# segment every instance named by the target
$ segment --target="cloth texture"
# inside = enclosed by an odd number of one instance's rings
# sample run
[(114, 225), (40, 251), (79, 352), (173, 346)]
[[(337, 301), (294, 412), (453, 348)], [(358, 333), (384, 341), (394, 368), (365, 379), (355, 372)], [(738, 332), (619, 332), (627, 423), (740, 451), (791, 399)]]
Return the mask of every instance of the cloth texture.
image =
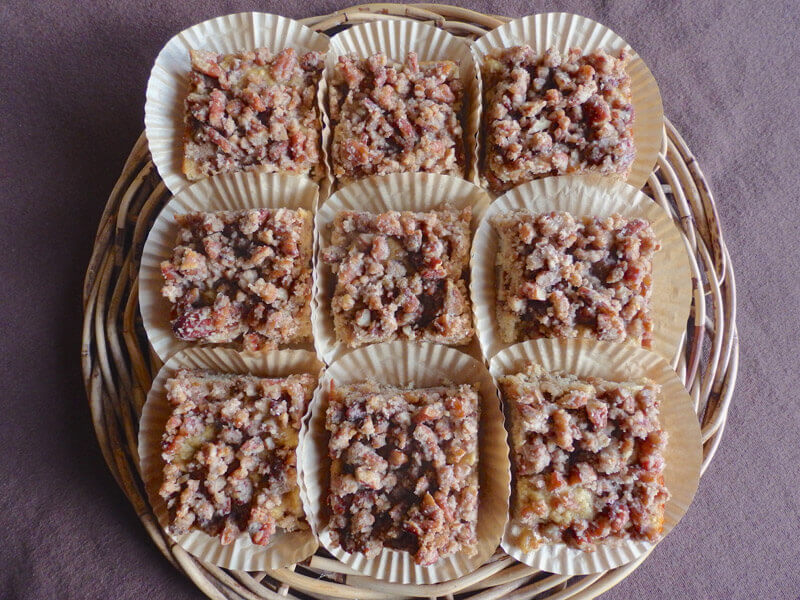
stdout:
[[(299, 18), (347, 7), (341, 0), (267, 1), (122, 1), (11, 0), (0, 4), (2, 152), (0, 156), (0, 237), (6, 250), (0, 253), (0, 358), (3, 374), (0, 446), (0, 599), (177, 599), (202, 598), (200, 591), (161, 555), (107, 469), (95, 439), (80, 370), (81, 288), (100, 215), (128, 154), (142, 130), (145, 87), (155, 55), (173, 34), (206, 18), (255, 9)], [(472, 0), (464, 5), (481, 12), (519, 16), (535, 12), (568, 11), (594, 18), (621, 34), (647, 62), (660, 86), (666, 112), (698, 159), (714, 194), (736, 274), (741, 365), (724, 437), (686, 517), (639, 569), (602, 598), (607, 599), (794, 599), (800, 597), (800, 529), (800, 442), (800, 371), (797, 367), (797, 326), (800, 319), (797, 224), (799, 219), (797, 153), (800, 124), (797, 34), (800, 6), (796, 1), (571, 1)]]

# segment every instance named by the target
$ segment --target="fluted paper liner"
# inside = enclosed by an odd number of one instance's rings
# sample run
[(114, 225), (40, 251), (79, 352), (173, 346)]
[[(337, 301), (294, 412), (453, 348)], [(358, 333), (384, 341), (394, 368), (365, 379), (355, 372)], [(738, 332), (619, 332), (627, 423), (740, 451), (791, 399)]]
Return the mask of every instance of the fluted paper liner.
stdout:
[[(262, 377), (285, 377), (292, 374), (309, 373), (317, 377), (322, 367), (315, 354), (301, 350), (286, 350), (248, 356), (227, 349), (211, 348), (193, 348), (179, 352), (167, 361), (154, 379), (142, 412), (139, 429), (138, 444), (140, 467), (148, 498), (161, 527), (167, 532), (169, 517), (166, 502), (157, 494), (163, 479), (164, 462), (161, 456), (161, 440), (172, 409), (166, 398), (165, 382), (180, 368), (208, 369), (220, 373), (249, 374)], [(204, 561), (224, 568), (251, 571), (279, 568), (304, 560), (316, 551), (318, 542), (310, 529), (292, 532), (277, 531), (266, 546), (255, 545), (247, 532), (241, 533), (231, 544), (222, 545), (218, 539), (200, 531), (170, 537), (186, 551)], [(299, 476), (299, 457), (298, 453), (298, 480)]]
[(635, 114), (633, 129), (634, 144), (636, 155), (626, 183), (641, 189), (652, 172), (662, 145), (664, 130), (663, 106), (659, 89), (655, 79), (646, 64), (624, 39), (607, 27), (586, 17), (567, 13), (543, 13), (513, 20), (489, 32), (476, 40), (472, 47), (480, 65), (491, 50), (529, 44), (537, 54), (543, 54), (549, 47), (555, 47), (563, 54), (573, 47), (579, 47), (585, 54), (601, 49), (616, 55), (620, 49), (625, 48), (632, 54), (626, 70), (631, 78), (632, 102)]
[[(470, 206), (472, 210), (471, 232), (474, 237), (480, 221), (489, 204), (489, 197), (483, 189), (458, 177), (435, 174), (398, 173), (382, 176), (375, 176), (351, 183), (334, 193), (318, 210), (315, 221), (315, 233), (317, 237), (317, 246), (320, 251), (330, 246), (332, 222), (341, 210), (356, 210), (381, 213), (393, 210), (400, 211), (428, 211), (438, 208), (445, 202), (458, 209)], [(336, 339), (331, 303), (336, 280), (329, 265), (317, 260), (314, 294), (314, 309), (312, 313), (312, 325), (317, 352), (329, 364), (352, 349)], [(480, 358), (477, 331), (471, 343), (459, 348), (475, 357)]]
[[(302, 208), (311, 212), (313, 218), (318, 196), (318, 186), (305, 176), (258, 173), (235, 173), (208, 178), (192, 185), (176, 195), (164, 206), (151, 228), (144, 246), (139, 274), (139, 304), (143, 322), (148, 338), (153, 349), (163, 361), (179, 350), (200, 345), (183, 341), (174, 336), (170, 322), (171, 303), (160, 294), (164, 281), (160, 268), (161, 261), (169, 259), (176, 242), (178, 228), (174, 215), (200, 211), (204, 212), (241, 210), (257, 208), (284, 208), (295, 209)], [(301, 349), (314, 350), (311, 341), (296, 346)]]
[[(327, 53), (330, 41), (327, 36), (316, 32), (295, 20), (277, 15), (257, 12), (243, 12), (210, 19), (188, 28), (171, 38), (158, 55), (147, 84), (145, 110), (145, 132), (154, 164), (169, 190), (175, 194), (192, 184), (182, 172), (184, 124), (184, 103), (188, 90), (188, 76), (191, 71), (190, 49), (198, 49), (227, 54), (265, 47), (275, 54), (289, 47), (295, 48), (298, 53), (312, 51)], [(326, 78), (321, 77), (317, 98), (317, 108), (321, 121), (321, 171), (325, 172), (321, 184), (324, 192), (329, 185), (326, 153), (329, 130), (326, 113), (323, 109), (322, 101), (326, 92)]]
[[(661, 386), (660, 423), (669, 435), (665, 456), (664, 480), (671, 496), (665, 507), (663, 535), (667, 535), (686, 513), (698, 488), (702, 458), (702, 445), (700, 427), (690, 396), (670, 365), (654, 353), (637, 347), (585, 339), (556, 340), (544, 339), (524, 342), (505, 349), (493, 357), (489, 368), (496, 382), (502, 376), (521, 372), (527, 363), (537, 363), (547, 371), (562, 370), (582, 377), (593, 376), (619, 382), (648, 378)], [(502, 543), (503, 549), (512, 557), (534, 568), (563, 575), (580, 575), (613, 569), (644, 556), (654, 548), (655, 543), (640, 541), (623, 541), (617, 544), (601, 544), (593, 551), (576, 550), (563, 543), (543, 545), (531, 552), (524, 552), (516, 542), (521, 529), (511, 519), (507, 524)]]
[(388, 19), (359, 24), (337, 34), (331, 38), (330, 51), (327, 63), (326, 76), (329, 81), (339, 55), (354, 55), (359, 58), (367, 58), (381, 51), (392, 61), (403, 63), (409, 51), (417, 52), (419, 62), (450, 60), (457, 63), (464, 91), (463, 106), (461, 122), (464, 134), (465, 152), (465, 179), (477, 183), (478, 171), (478, 137), (482, 106), (479, 83), (479, 71), (467, 41), (443, 30), (415, 20), (392, 20)]
[(493, 217), (505, 211), (523, 209), (538, 213), (565, 211), (577, 216), (609, 216), (617, 212), (625, 218), (642, 218), (649, 221), (662, 247), (653, 257), (652, 288), (650, 311), (654, 326), (651, 349), (668, 361), (672, 361), (682, 344), (692, 300), (693, 287), (689, 260), (683, 235), (667, 212), (646, 195), (625, 183), (595, 176), (572, 175), (544, 178), (523, 184), (507, 192), (492, 203), (481, 222), (473, 241), (471, 294), (476, 324), (484, 356), (488, 359), (509, 345), (500, 338), (496, 312), (496, 291), (499, 278), (495, 264), (499, 243), (496, 231), (490, 222)]
[[(353, 351), (333, 363), (324, 373), (313, 399), (308, 429), (301, 432), (300, 453), (302, 461), (301, 478), (301, 497), (312, 528), (328, 551), (346, 565), (365, 575), (396, 583), (427, 584), (449, 580), (471, 573), (487, 560), (497, 549), (507, 518), (510, 489), (510, 467), (506, 434), (498, 397), (490, 375), (482, 363), (455, 349), (428, 343), (388, 342)], [(460, 553), (440, 559), (431, 566), (416, 566), (410, 553), (385, 549), (374, 559), (367, 559), (363, 553), (349, 553), (332, 545), (326, 508), (330, 473), (330, 462), (328, 454), (328, 434), (325, 429), (325, 414), (328, 402), (327, 393), (332, 381), (339, 385), (364, 381), (369, 379), (397, 386), (429, 387), (447, 383), (460, 384), (471, 383), (479, 386), (481, 412), (479, 424), (479, 502), (477, 532), (478, 553), (470, 558)]]

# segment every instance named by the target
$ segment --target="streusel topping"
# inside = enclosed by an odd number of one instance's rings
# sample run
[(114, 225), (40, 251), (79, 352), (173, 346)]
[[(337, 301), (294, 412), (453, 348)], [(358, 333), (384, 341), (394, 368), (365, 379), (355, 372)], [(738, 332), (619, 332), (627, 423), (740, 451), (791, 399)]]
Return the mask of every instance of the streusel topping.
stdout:
[(539, 337), (591, 337), (607, 341), (637, 340), (645, 347), (652, 346), (653, 322), (650, 312), (650, 299), (652, 291), (652, 259), (660, 245), (648, 221), (641, 219), (626, 219), (620, 216), (576, 218), (565, 211), (539, 214), (518, 210), (500, 214), (491, 220), (499, 236), (499, 249), (496, 262), (499, 272), (497, 314), (502, 339), (507, 343)]
[(242, 171), (282, 172), (322, 176), (322, 167), (320, 148), (321, 123), (316, 104), (317, 87), (324, 64), (324, 54), (309, 52), (298, 56), (294, 49), (288, 48), (274, 55), (265, 47), (252, 51), (224, 55), (202, 50), (190, 50), (192, 69), (189, 75), (189, 93), (185, 101), (184, 172), (188, 179), (195, 180), (212, 175)]
[(447, 386), (419, 389), (401, 389), (371, 382), (340, 386), (330, 393), (325, 427), (330, 434), (331, 486), (328, 502), (333, 542), (348, 552), (362, 552), (373, 558), (384, 547), (410, 552), (418, 565), (431, 565), (441, 557), (463, 551), (472, 556), (476, 551), (476, 530), (478, 503), (478, 394), (472, 385)]
[(344, 183), (368, 176), (402, 172), (429, 172), (463, 176), (465, 161), (462, 121), (463, 85), (459, 78), (459, 66), (451, 61), (419, 62), (416, 53), (409, 52), (404, 63), (389, 62), (384, 54), (376, 54), (364, 60), (342, 55), (335, 68), (330, 89), (330, 111), (333, 127), (332, 153), (334, 176)]
[(167, 399), (173, 408), (162, 438), (163, 482), (158, 493), (165, 499), (169, 511), (171, 532), (177, 536), (196, 529), (220, 538), (221, 544), (229, 544), (246, 531), (255, 544), (266, 545), (277, 528), (289, 531), (308, 528), (298, 494), (296, 449), (301, 421), (312, 395), (317, 379), (307, 374), (272, 379), (243, 375), (225, 375), (199, 370), (180, 369), (166, 384)]
[(632, 105), (631, 80), (626, 70), (630, 55), (623, 49), (617, 58), (601, 50), (586, 54), (574, 47), (563, 57), (554, 47), (537, 56), (528, 45), (495, 51), (485, 59), (483, 67), (485, 90), (486, 159), (484, 173), (492, 190), (499, 193), (536, 178), (580, 172), (590, 172), (627, 177), (635, 156), (633, 133), (634, 110)]
[(176, 215), (179, 231), (178, 239), (170, 259), (160, 263), (165, 283), (161, 292), (172, 304), (172, 326), (175, 336), (184, 341), (230, 345), (247, 350), (256, 351), (304, 341), (311, 335), (310, 308), (311, 286), (312, 230), (311, 214), (302, 208), (294, 210), (280, 208)]
[(456, 345), (467, 344), (473, 335), (470, 307), (466, 281), (470, 246), (471, 208), (461, 210), (444, 209), (427, 212), (394, 211), (378, 214), (354, 211), (341, 211), (334, 220), (330, 246), (321, 253), (322, 261), (330, 265), (336, 280), (331, 303), (337, 339), (352, 347), (396, 339), (427, 341)]
[(619, 383), (596, 378), (581, 378), (562, 372), (547, 373), (538, 365), (530, 365), (521, 373), (499, 379), (502, 394), (509, 406), (515, 492), (511, 518), (524, 528), (522, 547), (526, 552), (544, 543), (564, 543), (583, 550), (593, 550), (597, 544), (626, 539), (656, 541), (662, 533), (665, 503), (670, 498), (663, 479), (664, 455), (668, 435), (660, 425), (660, 387), (649, 380)]

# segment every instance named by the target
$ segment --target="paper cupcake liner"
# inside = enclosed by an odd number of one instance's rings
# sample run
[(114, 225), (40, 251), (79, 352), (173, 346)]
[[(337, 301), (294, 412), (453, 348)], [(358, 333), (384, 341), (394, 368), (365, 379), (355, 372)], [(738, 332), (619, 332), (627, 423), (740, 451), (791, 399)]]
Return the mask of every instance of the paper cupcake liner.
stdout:
[(581, 48), (586, 54), (601, 49), (615, 54), (624, 47), (632, 54), (627, 70), (631, 78), (632, 101), (635, 113), (633, 132), (636, 155), (626, 182), (638, 189), (643, 187), (652, 172), (662, 145), (664, 134), (664, 119), (661, 95), (655, 79), (645, 63), (624, 39), (607, 27), (588, 18), (568, 13), (544, 13), (513, 20), (489, 32), (475, 41), (473, 48), (480, 66), (491, 50), (529, 44), (538, 55), (551, 47), (556, 47), (563, 54), (573, 47)]
[[(670, 365), (654, 353), (637, 347), (585, 339), (554, 340), (544, 339), (524, 342), (505, 349), (490, 359), (490, 371), (495, 380), (505, 375), (519, 373), (528, 362), (538, 364), (548, 371), (565, 371), (583, 377), (593, 376), (619, 382), (647, 378), (661, 386), (660, 420), (669, 437), (665, 455), (665, 484), (672, 496), (665, 506), (663, 536), (667, 535), (685, 514), (695, 495), (699, 482), (702, 457), (702, 445), (700, 427), (690, 396)], [(534, 568), (563, 575), (581, 575), (615, 568), (648, 554), (656, 544), (642, 541), (624, 541), (617, 544), (600, 545), (593, 551), (583, 551), (572, 548), (563, 543), (544, 545), (531, 552), (524, 552), (516, 543), (521, 528), (508, 520), (501, 547), (512, 557)]]
[(653, 281), (650, 310), (654, 325), (652, 350), (671, 362), (682, 345), (693, 294), (692, 280), (689, 260), (683, 236), (667, 212), (646, 195), (627, 184), (598, 176), (572, 175), (545, 178), (528, 182), (510, 190), (493, 202), (486, 212), (473, 241), (471, 294), (476, 324), (482, 349), (487, 359), (509, 345), (501, 340), (496, 313), (496, 296), (497, 274), (495, 263), (498, 247), (498, 236), (490, 221), (492, 217), (509, 210), (523, 209), (538, 213), (565, 211), (577, 216), (608, 216), (617, 213), (627, 218), (642, 218), (649, 221), (662, 247), (654, 256), (652, 277)]
[[(352, 54), (360, 58), (367, 58), (379, 52), (384, 52), (389, 60), (403, 63), (409, 50), (416, 52), (420, 62), (450, 60), (459, 64), (460, 78), (464, 86), (463, 117), (462, 123), (466, 153), (465, 179), (478, 184), (478, 134), (480, 127), (482, 104), (479, 88), (479, 71), (469, 46), (466, 41), (443, 30), (418, 21), (406, 20), (379, 20), (354, 26), (339, 33), (332, 37), (326, 71), (326, 79), (330, 79), (339, 56)], [(332, 173), (332, 163), (328, 170)]]
[[(189, 50), (200, 49), (221, 53), (231, 53), (265, 47), (276, 53), (290, 46), (301, 52), (312, 51), (327, 53), (330, 41), (328, 37), (316, 32), (295, 20), (276, 15), (257, 12), (245, 12), (211, 19), (188, 28), (171, 38), (156, 58), (147, 86), (145, 109), (145, 132), (154, 164), (171, 193), (177, 193), (192, 184), (182, 173), (184, 122), (184, 102), (188, 88), (188, 75), (191, 70)], [(323, 76), (317, 95), (317, 107), (322, 123), (322, 165), (327, 179), (326, 141), (329, 129), (322, 101), (326, 84)], [(324, 178), (321, 183), (324, 192), (327, 185)]]
[[(140, 467), (148, 498), (161, 527), (166, 531), (169, 524), (168, 510), (165, 501), (157, 494), (163, 479), (164, 462), (161, 456), (161, 440), (171, 409), (166, 398), (165, 382), (180, 368), (207, 369), (223, 373), (249, 374), (264, 377), (283, 377), (296, 373), (310, 373), (317, 376), (323, 366), (313, 353), (301, 350), (275, 351), (258, 355), (246, 356), (231, 350), (212, 348), (192, 348), (178, 353), (167, 361), (154, 380), (143, 409), (139, 427), (138, 446)], [(266, 547), (252, 543), (248, 532), (243, 532), (230, 545), (221, 545), (219, 538), (197, 531), (178, 536), (169, 535), (183, 549), (202, 560), (225, 568), (250, 571), (279, 568), (304, 560), (316, 551), (318, 543), (311, 530), (275, 533)]]
[[(459, 209), (471, 206), (473, 215), (471, 226), (472, 236), (477, 231), (479, 222), (489, 205), (489, 197), (481, 188), (460, 178), (445, 175), (421, 173), (400, 173), (382, 176), (375, 176), (351, 183), (337, 191), (319, 208), (315, 221), (318, 251), (330, 246), (331, 234), (330, 226), (339, 212), (345, 210), (357, 210), (379, 213), (395, 210), (400, 211), (429, 211), (446, 202)], [(326, 363), (330, 364), (351, 349), (336, 339), (331, 304), (335, 278), (329, 265), (317, 260), (314, 294), (314, 309), (312, 313), (312, 327), (317, 351)], [(476, 358), (481, 359), (477, 333), (471, 343), (459, 348)]]
[[(414, 584), (429, 584), (454, 579), (472, 572), (487, 560), (497, 549), (507, 518), (510, 489), (510, 467), (506, 434), (498, 397), (491, 377), (482, 363), (457, 350), (440, 345), (424, 343), (388, 342), (356, 350), (336, 361), (324, 373), (313, 399), (308, 429), (301, 431), (300, 452), (302, 463), (300, 486), (303, 504), (313, 530), (327, 550), (347, 566), (362, 574), (395, 583)], [(469, 558), (460, 553), (440, 559), (431, 566), (417, 566), (409, 553), (386, 549), (373, 559), (367, 559), (363, 553), (349, 553), (332, 545), (326, 506), (330, 472), (330, 461), (328, 455), (328, 435), (325, 429), (325, 415), (328, 403), (327, 391), (333, 381), (338, 385), (369, 380), (399, 386), (429, 387), (446, 383), (462, 384), (469, 383), (479, 385), (481, 408), (479, 427), (479, 501), (477, 532), (478, 553)]]
[[(170, 322), (171, 304), (160, 294), (164, 281), (160, 268), (161, 261), (169, 259), (176, 242), (178, 230), (174, 215), (199, 211), (203, 212), (260, 208), (274, 208), (305, 209), (314, 214), (318, 195), (318, 186), (305, 176), (257, 173), (235, 173), (205, 179), (185, 189), (170, 200), (164, 207), (153, 224), (144, 246), (139, 273), (139, 304), (144, 326), (152, 348), (163, 361), (181, 349), (199, 346), (178, 339), (174, 336)], [(296, 347), (313, 351), (313, 344), (309, 342)]]

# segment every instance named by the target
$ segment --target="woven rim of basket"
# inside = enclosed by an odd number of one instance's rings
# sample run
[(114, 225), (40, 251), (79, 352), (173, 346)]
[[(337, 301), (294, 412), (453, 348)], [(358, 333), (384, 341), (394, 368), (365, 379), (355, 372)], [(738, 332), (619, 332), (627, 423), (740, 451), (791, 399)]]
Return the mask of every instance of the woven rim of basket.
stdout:
[[(635, 570), (647, 556), (620, 568), (593, 575), (573, 577), (548, 574), (515, 561), (500, 550), (475, 572), (456, 580), (430, 585), (389, 584), (356, 574), (321, 550), (304, 563), (265, 572), (228, 571), (199, 561), (181, 549), (161, 529), (147, 501), (139, 471), (136, 433), (140, 413), (153, 377), (161, 363), (149, 350), (138, 313), (138, 265), (146, 233), (169, 195), (150, 159), (144, 134), (135, 145), (108, 200), (99, 225), (83, 288), (84, 315), (81, 354), (83, 375), (97, 438), (107, 465), (158, 548), (174, 566), (187, 574), (206, 596), (215, 599), (282, 600), (286, 598), (332, 598), (378, 600), (402, 597), (433, 597), (456, 598), (469, 593), (472, 600), (523, 600), (532, 598), (589, 599), (604, 593)], [(712, 193), (696, 160), (678, 132), (667, 119), (665, 140), (653, 173), (643, 189), (669, 212), (685, 235), (690, 254), (695, 297), (682, 351), (673, 365), (691, 394), (702, 429), (704, 473), (720, 442), (737, 375), (738, 361), (735, 278)], [(377, 19), (414, 19), (429, 22), (458, 35), (475, 38), (509, 20), (453, 6), (434, 4), (370, 4), (356, 6), (327, 15), (303, 19), (304, 24), (321, 31)]]

